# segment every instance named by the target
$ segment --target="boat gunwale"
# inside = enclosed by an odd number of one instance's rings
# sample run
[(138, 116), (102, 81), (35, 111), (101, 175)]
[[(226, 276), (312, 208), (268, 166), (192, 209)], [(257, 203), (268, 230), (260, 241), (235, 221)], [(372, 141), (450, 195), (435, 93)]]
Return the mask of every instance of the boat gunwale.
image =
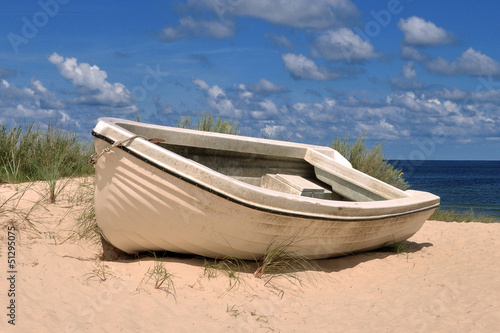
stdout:
[[(410, 191), (410, 193), (425, 195), (429, 197), (428, 199), (422, 198), (416, 202), (410, 202), (409, 206), (421, 203), (430, 202), (426, 206), (411, 210), (399, 211), (390, 214), (346, 216), (342, 215), (333, 215), (329, 216), (308, 214), (303, 214), (287, 210), (285, 211), (279, 209), (275, 209), (259, 205), (259, 203), (246, 201), (240, 198), (231, 196), (194, 180), (166, 167), (161, 165), (141, 154), (123, 145), (119, 145), (118, 148), (145, 162), (154, 167), (175, 177), (232, 202), (254, 209), (283, 216), (287, 216), (311, 219), (337, 221), (348, 221), (350, 222), (372, 220), (377, 220), (402, 216), (435, 209), (439, 206), (439, 198), (429, 193), (417, 191)], [(113, 145), (116, 141), (95, 131), (91, 131), (93, 136)], [(298, 196), (294, 200), (306, 201), (310, 203), (311, 199), (317, 204), (319, 202), (325, 204), (324, 200)], [(98, 120), (113, 126), (117, 126), (122, 130), (135, 134), (115, 123), (110, 123), (111, 118), (102, 118)], [(384, 203), (405, 200), (415, 199), (413, 194), (408, 196), (410, 197), (405, 198), (377, 201), (379, 204)], [(222, 176), (231, 178), (234, 182), (241, 183), (247, 186), (258, 187), (240, 181), (229, 176), (224, 175), (212, 169), (208, 169)], [(364, 208), (359, 206), (354, 207), (343, 207), (347, 210), (352, 209), (362, 210), (376, 207)], [(404, 209), (404, 206), (393, 207), (393, 209)], [(391, 207), (377, 207), (383, 210)], [(182, 159), (190, 160), (179, 155), (177, 155)], [(435, 201), (438, 199), (437, 203), (431, 201)], [(302, 145), (306, 147), (310, 145)], [(176, 155), (178, 154), (168, 151)], [(122, 119), (116, 119), (122, 121)], [(281, 197), (287, 197), (287, 195)]]

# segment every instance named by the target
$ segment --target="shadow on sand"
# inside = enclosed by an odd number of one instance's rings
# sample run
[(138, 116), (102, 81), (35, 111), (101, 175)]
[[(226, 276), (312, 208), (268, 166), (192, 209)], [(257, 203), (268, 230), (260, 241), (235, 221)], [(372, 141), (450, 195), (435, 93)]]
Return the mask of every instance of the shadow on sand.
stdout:
[[(384, 259), (393, 256), (419, 252), (424, 248), (433, 246), (433, 243), (418, 243), (410, 241), (405, 241), (398, 244), (380, 248), (372, 251), (347, 254), (343, 256), (325, 259), (311, 260), (307, 270), (312, 271), (320, 271), (328, 273), (337, 272), (352, 268), (367, 261)], [(104, 239), (102, 239), (103, 261), (130, 262), (159, 260), (165, 262), (173, 262), (182, 263), (193, 266), (202, 267), (208, 262), (214, 262), (216, 259), (200, 257), (196, 255), (180, 254), (166, 251), (148, 252), (143, 252), (136, 254), (128, 254), (116, 248)], [(247, 266), (240, 268), (240, 273), (252, 273), (257, 269), (259, 265), (258, 261), (246, 260)], [(295, 273), (306, 270), (302, 267), (288, 273)]]

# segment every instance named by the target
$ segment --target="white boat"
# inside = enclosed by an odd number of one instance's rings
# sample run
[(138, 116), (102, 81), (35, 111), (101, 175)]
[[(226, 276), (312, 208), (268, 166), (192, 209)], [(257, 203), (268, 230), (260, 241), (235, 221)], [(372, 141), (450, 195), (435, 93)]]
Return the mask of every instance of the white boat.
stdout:
[(259, 259), (270, 246), (290, 243), (289, 251), (313, 258), (325, 258), (374, 249), (406, 240), (418, 231), (426, 220), (439, 205), (440, 198), (430, 193), (410, 190), (402, 191), (352, 168), (349, 162), (336, 151), (326, 147), (160, 126), (112, 118), (100, 118), (93, 132), (96, 153), (92, 159), (95, 166), (95, 210), (97, 222), (105, 238), (114, 246), (128, 253), (160, 250), (219, 258), (227, 256), (244, 259)]

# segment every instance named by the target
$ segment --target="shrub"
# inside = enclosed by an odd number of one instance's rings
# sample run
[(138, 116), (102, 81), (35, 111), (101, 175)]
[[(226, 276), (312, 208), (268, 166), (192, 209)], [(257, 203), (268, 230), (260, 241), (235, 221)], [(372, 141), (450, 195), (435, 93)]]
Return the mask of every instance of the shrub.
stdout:
[(384, 158), (383, 149), (383, 143), (379, 143), (370, 148), (366, 147), (366, 132), (356, 138), (353, 144), (349, 142), (349, 133), (343, 139), (337, 135), (330, 146), (336, 150), (346, 158), (352, 164), (353, 168), (365, 173), (371, 176), (398, 188), (402, 190), (405, 190), (411, 186), (402, 178), (403, 172), (399, 169), (397, 169)]

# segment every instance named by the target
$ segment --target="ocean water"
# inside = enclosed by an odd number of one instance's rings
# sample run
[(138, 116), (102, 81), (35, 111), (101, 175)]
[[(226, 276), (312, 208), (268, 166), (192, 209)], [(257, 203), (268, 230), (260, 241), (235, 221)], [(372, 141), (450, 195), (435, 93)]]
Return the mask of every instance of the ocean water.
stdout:
[(426, 160), (424, 161), (391, 161), (397, 168), (402, 169), (404, 179), (411, 185), (410, 189), (420, 190), (430, 192), (441, 197), (441, 208), (446, 210), (465, 211), (473, 209), (475, 214), (490, 215), (500, 217), (500, 161), (442, 161)]

